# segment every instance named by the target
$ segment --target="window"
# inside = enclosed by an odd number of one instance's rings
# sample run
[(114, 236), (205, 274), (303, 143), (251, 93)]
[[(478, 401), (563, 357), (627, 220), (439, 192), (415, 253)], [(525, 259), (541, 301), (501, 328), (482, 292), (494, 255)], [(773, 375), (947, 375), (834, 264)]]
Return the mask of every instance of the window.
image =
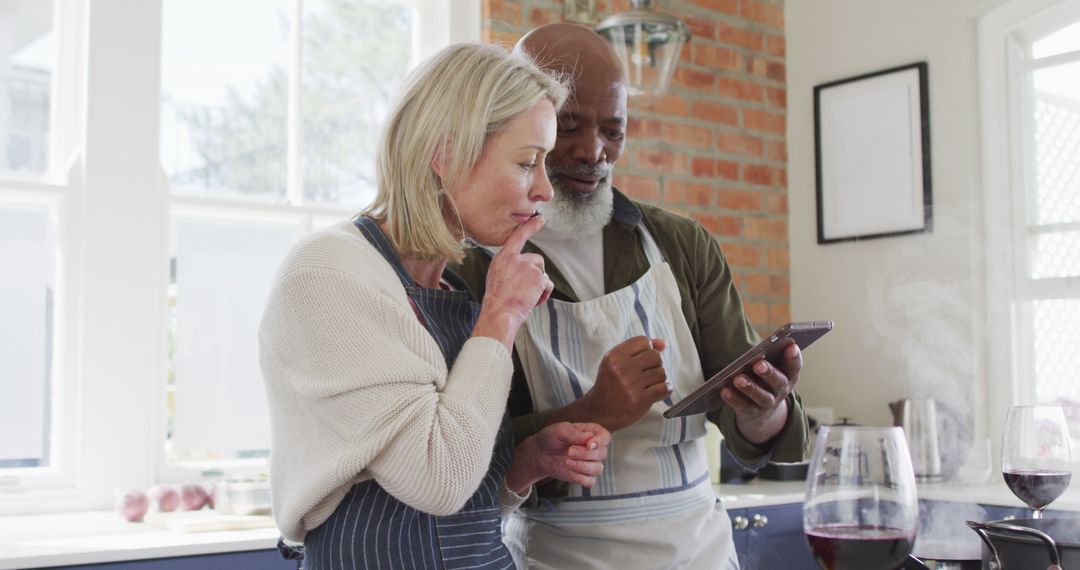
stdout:
[(70, 320), (64, 317), (64, 296), (72, 290), (62, 263), (69, 234), (60, 226), (75, 190), (69, 185), (62, 158), (71, 152), (70, 120), (73, 101), (60, 90), (69, 84), (57, 75), (77, 75), (77, 64), (71, 57), (61, 57), (77, 38), (73, 33), (60, 42), (57, 31), (76, 29), (81, 16), (76, 1), (15, 0), (0, 8), (0, 246), (0, 264), (4, 275), (0, 282), (0, 387), (5, 395), (0, 400), (0, 488), (35, 488), (71, 482), (72, 460), (70, 405), (70, 387), (64, 374), (66, 338), (70, 335)]
[(167, 0), (93, 4), (82, 0), (10, 0), (0, 10), (0, 268), (0, 389), (0, 514), (110, 507), (115, 489), (144, 488), (161, 480), (188, 481), (204, 469), (265, 470), (269, 431), (255, 336), (265, 297), (282, 256), (299, 237), (348, 217), (373, 197), (373, 154), (379, 130), (400, 81), (414, 64), (452, 41), (479, 40), (479, 0), (455, 0), (453, 14), (444, 0)]
[[(981, 56), (986, 60), (983, 67), (984, 129), (987, 140), (983, 158), (987, 193), (990, 313), (987, 330), (994, 332), (989, 342), (991, 402), (994, 411), (1013, 403), (1054, 402), (1064, 406), (1073, 437), (1080, 439), (1080, 383), (1075, 373), (1080, 367), (1080, 357), (1074, 348), (1080, 341), (1080, 192), (1080, 49), (1080, 1), (1040, 0), (1036, 2), (1011, 2), (992, 12), (980, 25)], [(993, 396), (995, 383), (1006, 387)]]
[(257, 328), (275, 271), (293, 242), (313, 229), (349, 216), (375, 197), (375, 152), (380, 130), (406, 73), (419, 58), (420, 3), (397, 0), (249, 0), (221, 3), (214, 0), (163, 0), (160, 153), (168, 188), (170, 225), (167, 374), (164, 478), (184, 477), (184, 468), (226, 467), (231, 470), (264, 469), (270, 443), (269, 421), (258, 361)]

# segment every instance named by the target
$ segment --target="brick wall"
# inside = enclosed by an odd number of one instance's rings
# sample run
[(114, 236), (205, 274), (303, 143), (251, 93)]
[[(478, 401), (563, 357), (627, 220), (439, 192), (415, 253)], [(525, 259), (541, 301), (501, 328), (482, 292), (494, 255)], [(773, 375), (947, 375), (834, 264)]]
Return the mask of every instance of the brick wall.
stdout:
[[(628, 195), (697, 219), (716, 237), (733, 268), (748, 316), (762, 334), (790, 320), (786, 130), (786, 81), (783, 0), (659, 0), (659, 8), (680, 18), (688, 25), (694, 38), (683, 49), (670, 92), (656, 101), (631, 100), (627, 148), (616, 166), (615, 185)], [(483, 0), (483, 39), (510, 46), (533, 26), (562, 20), (562, 0)], [(629, 9), (629, 0), (597, 0), (599, 18)]]

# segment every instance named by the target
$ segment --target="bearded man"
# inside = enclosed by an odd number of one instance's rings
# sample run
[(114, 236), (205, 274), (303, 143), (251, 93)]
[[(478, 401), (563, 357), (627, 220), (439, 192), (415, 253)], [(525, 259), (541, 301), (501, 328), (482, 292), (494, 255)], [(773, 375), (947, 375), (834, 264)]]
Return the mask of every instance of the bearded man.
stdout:
[[(573, 93), (559, 114), (556, 145), (545, 163), (556, 196), (539, 209), (547, 221), (524, 250), (542, 254), (554, 288), (550, 301), (535, 309), (515, 341), (515, 378), (508, 404), (518, 438), (525, 438), (553, 421), (599, 422), (613, 433), (605, 466), (592, 489), (555, 482), (540, 485), (519, 512), (505, 520), (504, 539), (522, 568), (738, 568), (728, 516), (710, 484), (704, 442), (707, 420), (717, 423), (729, 447), (747, 468), (760, 468), (767, 460), (801, 461), (807, 444), (806, 418), (794, 388), (803, 362), (797, 345), (787, 349), (778, 367), (759, 360), (752, 375), (741, 375), (721, 394), (727, 405), (712, 414), (666, 419), (662, 412), (759, 341), (746, 317), (728, 265), (715, 239), (697, 222), (627, 198), (611, 186), (612, 170), (624, 148), (628, 97), (622, 70), (609, 44), (589, 29), (571, 24), (553, 24), (534, 29), (515, 46), (543, 67), (571, 77)], [(480, 295), (490, 253), (473, 249), (459, 271)]]

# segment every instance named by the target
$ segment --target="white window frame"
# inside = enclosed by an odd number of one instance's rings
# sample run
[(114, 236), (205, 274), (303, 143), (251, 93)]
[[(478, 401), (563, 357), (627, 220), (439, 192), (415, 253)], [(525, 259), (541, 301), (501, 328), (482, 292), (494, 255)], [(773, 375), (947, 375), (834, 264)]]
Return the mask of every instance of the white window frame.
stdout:
[(46, 172), (36, 177), (0, 171), (0, 201), (10, 204), (44, 207), (51, 211), (58, 222), (56, 288), (52, 327), (54, 335), (51, 368), (50, 429), (50, 462), (46, 467), (0, 469), (0, 497), (7, 497), (9, 503), (31, 504), (42, 493), (68, 498), (76, 482), (78, 424), (72, 411), (78, 407), (78, 391), (74, 364), (77, 360), (77, 334), (80, 320), (73, 294), (79, 288), (78, 275), (66, 261), (75, 256), (79, 221), (72, 213), (72, 206), (79, 201), (79, 145), (81, 138), (78, 94), (84, 78), (83, 63), (79, 56), (84, 38), (85, 5), (82, 0), (61, 0), (54, 3), (52, 22), (56, 55), (50, 89), (49, 166)]
[(1032, 64), (1020, 39), (1025, 32), (1030, 35), (1046, 22), (1080, 21), (1080, 0), (1010, 0), (978, 20), (979, 77), (982, 174), (985, 251), (989, 253), (986, 265), (986, 328), (987, 345), (986, 368), (989, 414), (988, 425), (991, 442), (1001, 441), (1007, 407), (1020, 403), (1031, 403), (1034, 397), (1034, 363), (1030, 302), (1035, 299), (1080, 297), (1080, 280), (1073, 278), (1031, 280), (1028, 276), (1029, 236), (1033, 231), (1028, 217), (1033, 210), (1029, 189), (1034, 187), (1033, 157), (1027, 156), (1022, 141), (1031, 141), (1030, 126), (1022, 114), (1027, 106), (1033, 105), (1033, 94), (1021, 78), (1047, 63)]
[[(167, 293), (171, 213), (285, 219), (309, 229), (324, 226), (353, 212), (334, 208), (272, 204), (170, 195), (159, 157), (161, 0), (62, 0), (67, 3), (56, 24), (60, 63), (54, 75), (50, 157), (56, 166), (43, 183), (5, 180), (0, 173), (0, 198), (55, 205), (61, 220), (61, 256), (56, 311), (61, 338), (56, 338), (54, 385), (61, 387), (54, 398), (54, 416), (63, 426), (52, 431), (61, 441), (53, 466), (33, 474), (0, 469), (0, 515), (110, 508), (115, 490), (143, 489), (157, 482), (191, 480), (202, 465), (168, 465), (165, 461), (165, 400), (167, 361)], [(450, 41), (480, 41), (480, 0), (403, 0), (417, 8), (423, 33), (418, 52), (425, 57)]]

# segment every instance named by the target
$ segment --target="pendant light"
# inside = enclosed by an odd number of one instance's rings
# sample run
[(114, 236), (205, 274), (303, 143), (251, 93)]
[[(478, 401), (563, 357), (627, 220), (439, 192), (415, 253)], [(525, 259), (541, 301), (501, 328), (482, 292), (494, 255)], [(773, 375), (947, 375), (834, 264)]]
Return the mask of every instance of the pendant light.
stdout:
[(633, 95), (661, 95), (667, 90), (683, 45), (690, 39), (691, 35), (683, 22), (673, 16), (653, 11), (653, 0), (631, 0), (632, 10), (607, 17), (595, 27), (595, 31), (611, 42), (626, 74), (628, 94)]

